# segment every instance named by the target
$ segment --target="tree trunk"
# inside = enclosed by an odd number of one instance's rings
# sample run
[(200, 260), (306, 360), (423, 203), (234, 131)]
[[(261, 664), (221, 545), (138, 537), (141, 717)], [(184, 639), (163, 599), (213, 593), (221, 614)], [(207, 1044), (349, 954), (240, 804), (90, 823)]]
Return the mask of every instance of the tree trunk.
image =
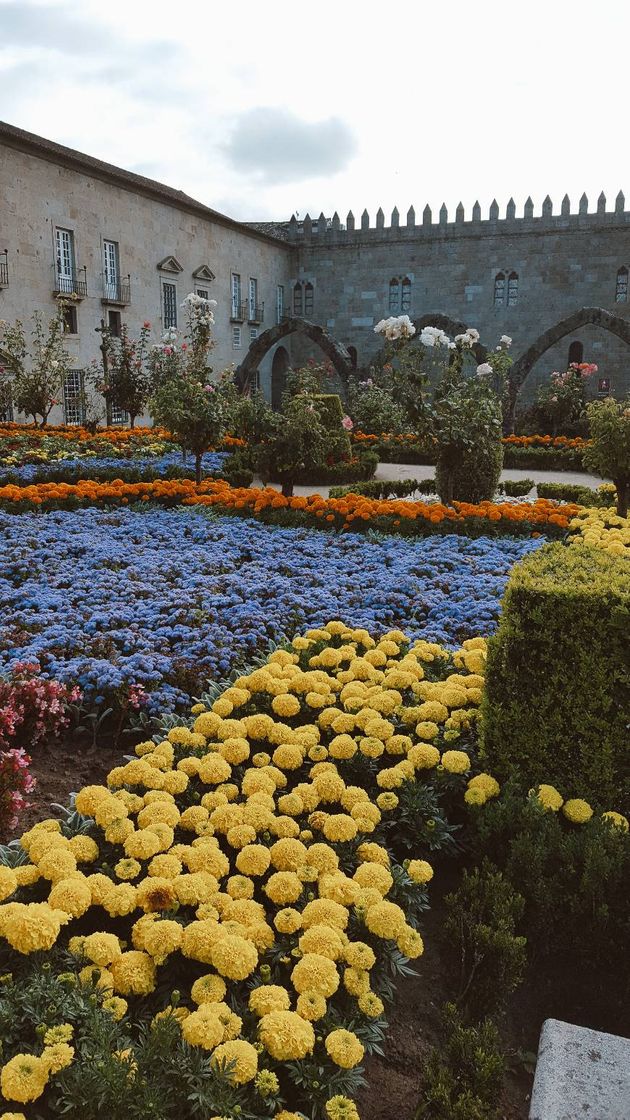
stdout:
[(135, 426), (136, 415), (130, 415), (130, 428), (133, 430)]
[(293, 497), (293, 492), (294, 486), (293, 481), (289, 479), (284, 479), (286, 480), (282, 480), (282, 495), (286, 497)]
[(617, 492), (617, 512), (619, 516), (626, 518), (628, 515), (628, 507), (630, 495), (630, 482), (626, 479), (615, 479), (614, 482)]
[(195, 480), (197, 485), (201, 484), (202, 461), (203, 452), (195, 453)]

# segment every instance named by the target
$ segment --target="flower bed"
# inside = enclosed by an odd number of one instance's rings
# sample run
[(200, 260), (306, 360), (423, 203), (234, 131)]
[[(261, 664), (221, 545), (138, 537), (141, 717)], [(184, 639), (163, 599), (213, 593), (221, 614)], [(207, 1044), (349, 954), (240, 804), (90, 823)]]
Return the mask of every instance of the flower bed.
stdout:
[(301, 529), (282, 529), (203, 515), (202, 511), (128, 510), (109, 511), (89, 510), (14, 517), (0, 514), (0, 597), (5, 607), (0, 622), (0, 672), (15, 660), (39, 660), (48, 676), (83, 690), (87, 707), (101, 709), (124, 702), (132, 685), (141, 684), (151, 695), (151, 710), (171, 708), (197, 693), (207, 677), (223, 678), (235, 667), (266, 651), (269, 642), (342, 612), (356, 625), (372, 628), (406, 624), (411, 634), (451, 644), (494, 629), (506, 580), (513, 563), (538, 546), (539, 541), (474, 539), (453, 535), (406, 542), (394, 537), (368, 540), (350, 532), (337, 540), (333, 551), (325, 534)]
[[(536, 436), (509, 436), (503, 438), (504, 457), (503, 464), (504, 468), (554, 470), (584, 470), (582, 454), (590, 442), (580, 438)], [(426, 465), (434, 465), (436, 461), (436, 449), (430, 441), (420, 439), (413, 433), (398, 434), (384, 433), (376, 436), (358, 431), (351, 436), (358, 446), (368, 446), (377, 451), (380, 461)]]
[[(265, 665), (235, 680), (211, 706), (196, 705), (193, 720), (173, 727), (162, 741), (139, 744), (135, 758), (111, 770), (106, 785), (83, 788), (67, 821), (46, 820), (23, 835), (19, 847), (4, 850), (0, 873), (0, 964), (7, 973), (0, 1004), (3, 1047), (0, 1089), (8, 1107), (39, 1101), (49, 1115), (80, 1114), (87, 1120), (122, 1113), (125, 1099), (133, 1096), (133, 1116), (148, 1120), (158, 1105), (161, 1120), (240, 1115), (288, 1120), (359, 1120), (352, 1099), (361, 1083), (362, 1058), (380, 1048), (397, 982), (424, 950), (421, 931), (434, 855), (452, 846), (453, 822), (498, 797), (499, 784), (474, 764), (474, 730), (482, 693), (486, 642), (474, 638), (452, 655), (425, 640), (410, 646), (401, 631), (388, 631), (378, 642), (365, 631), (334, 621), (273, 653)], [(567, 829), (589, 827), (592, 807), (542, 786), (537, 793), (541, 812), (563, 811)], [(625, 836), (628, 821), (614, 812), (607, 826)]]
[[(189, 456), (186, 464), (180, 451), (171, 450), (150, 455), (137, 454), (130, 457), (118, 457), (97, 455), (92, 457), (85, 455), (67, 457), (46, 462), (30, 462), (17, 466), (8, 465), (0, 459), (0, 486), (38, 485), (47, 482), (61, 482), (71, 484), (86, 480), (109, 481), (120, 479), (125, 482), (154, 481), (161, 478), (194, 478), (194, 465)], [(220, 474), (228, 457), (228, 452), (207, 452), (202, 459), (202, 472), (208, 476)]]

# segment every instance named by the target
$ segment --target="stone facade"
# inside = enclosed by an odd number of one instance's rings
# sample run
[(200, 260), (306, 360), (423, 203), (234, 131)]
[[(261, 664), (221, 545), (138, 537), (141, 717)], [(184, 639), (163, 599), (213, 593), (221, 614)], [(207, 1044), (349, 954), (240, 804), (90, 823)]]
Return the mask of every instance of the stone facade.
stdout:
[[(28, 327), (32, 313), (39, 310), (47, 319), (56, 312), (56, 228), (71, 232), (77, 288), (85, 282), (87, 295), (76, 303), (76, 332), (68, 333), (65, 340), (77, 370), (85, 369), (99, 354), (100, 337), (95, 331), (110, 312), (117, 312), (135, 335), (147, 319), (152, 324), (154, 341), (158, 341), (164, 324), (164, 284), (173, 284), (179, 325), (184, 327), (183, 297), (198, 289), (215, 300), (216, 346), (210, 359), (216, 372), (239, 364), (249, 347), (252, 330), (258, 334), (275, 322), (278, 285), (288, 294), (294, 252), (285, 241), (264, 234), (213, 211), (179, 192), (4, 125), (0, 125), (0, 251), (7, 249), (8, 285), (0, 287), (0, 317), (10, 322), (20, 317)], [(123, 289), (129, 275), (130, 302), (107, 300), (108, 294), (124, 296), (128, 293), (105, 288), (103, 240), (116, 243), (120, 283)], [(248, 304), (250, 277), (257, 280), (257, 290), (255, 322), (249, 322), (249, 305), (242, 319), (232, 317), (231, 285), (233, 272), (241, 276), (241, 303)], [(269, 385), (273, 354), (271, 350), (260, 364), (261, 379)], [(51, 413), (50, 423), (64, 421), (62, 405)], [(234, 328), (240, 328), (240, 347), (234, 347)]]
[[(157, 341), (165, 324), (165, 292), (182, 320), (181, 301), (193, 289), (217, 300), (213, 367), (218, 371), (242, 364), (252, 342), (259, 381), (267, 396), (277, 404), (284, 368), (321, 355), (316, 332), (271, 333), (263, 344), (256, 340), (285, 315), (321, 326), (359, 368), (367, 368), (382, 345), (373, 328), (378, 319), (405, 312), (416, 320), (440, 315), (477, 328), (488, 347), (505, 333), (513, 338), (513, 357), (519, 359), (543, 332), (582, 308), (602, 308), (630, 324), (630, 214), (620, 193), (611, 211), (601, 195), (592, 214), (583, 195), (574, 214), (566, 196), (557, 215), (548, 197), (536, 218), (530, 199), (518, 218), (511, 200), (502, 218), (495, 202), (484, 220), (476, 203), (468, 221), (460, 204), (452, 222), (443, 206), (436, 222), (427, 206), (418, 224), (412, 207), (402, 222), (396, 209), (388, 226), (380, 209), (373, 227), (366, 211), (358, 224), (350, 213), (344, 226), (337, 217), (286, 223), (238, 223), (180, 192), (10, 126), (0, 124), (0, 318), (28, 320), (35, 309), (49, 317), (55, 310), (57, 228), (71, 235), (74, 274), (87, 293), (76, 305), (76, 329), (65, 336), (78, 371), (98, 357), (98, 325), (118, 316), (134, 334), (149, 319)], [(588, 322), (547, 348), (524, 381), (521, 398), (526, 404), (552, 369), (565, 370), (570, 357), (595, 363), (617, 397), (630, 390), (630, 353), (622, 336)], [(105, 241), (114, 242), (120, 299), (108, 298), (104, 257)], [(232, 274), (241, 276), (241, 311), (233, 315)], [(249, 279), (256, 279), (255, 306), (263, 311), (249, 312)], [(61, 406), (50, 421), (63, 419)], [(279, 288), (285, 300), (278, 308)]]

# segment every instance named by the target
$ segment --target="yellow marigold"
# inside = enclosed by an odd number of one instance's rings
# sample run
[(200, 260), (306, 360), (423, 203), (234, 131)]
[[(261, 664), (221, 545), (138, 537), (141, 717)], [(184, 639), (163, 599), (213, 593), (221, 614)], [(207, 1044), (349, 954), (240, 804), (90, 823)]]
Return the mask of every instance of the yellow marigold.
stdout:
[(14, 870), (4, 865), (0, 865), (0, 902), (11, 896), (16, 890), (18, 886), (18, 880)]
[(365, 923), (368, 929), (377, 936), (386, 939), (396, 939), (404, 929), (406, 924), (404, 912), (397, 904), (384, 900), (374, 905), (369, 907), (365, 916)]
[(117, 1022), (121, 1021), (127, 1011), (128, 1007), (127, 1001), (118, 996), (110, 996), (103, 1000), (102, 1006), (104, 1010), (108, 1012), (113, 1018)]
[(188, 788), (189, 780), (187, 774), (179, 771), (172, 771), (164, 775), (163, 786), (164, 790), (174, 795), (183, 793)]
[(79, 834), (70, 838), (69, 842), (71, 851), (78, 863), (91, 863), (95, 861), (99, 854), (99, 849), (98, 845), (94, 839), (86, 835)]
[(326, 819), (323, 826), (323, 831), (326, 839), (332, 842), (347, 842), (353, 839), (357, 834), (358, 830), (357, 823), (352, 816), (345, 814), (330, 814)]
[(290, 718), (299, 714), (301, 710), (300, 702), (296, 696), (287, 693), (278, 695), (273, 698), (271, 706), (274, 713), (283, 718)]
[(74, 1027), (68, 1023), (55, 1026), (45, 1031), (43, 1039), (44, 1046), (51, 1046), (59, 1042), (68, 1042), (72, 1039), (74, 1032)]
[(357, 856), (360, 862), (369, 862), (378, 863), (388, 868), (390, 864), (390, 858), (387, 849), (374, 842), (364, 841), (357, 849)]
[(296, 901), (302, 893), (303, 885), (296, 873), (288, 871), (278, 871), (270, 876), (264, 888), (266, 895), (277, 905), (285, 905)]
[(563, 804), (562, 811), (565, 816), (571, 823), (580, 824), (588, 822), (593, 815), (593, 811), (590, 805), (584, 799), (570, 799)]
[(74, 855), (68, 850), (55, 846), (54, 848), (45, 853), (38, 862), (38, 868), (41, 876), (53, 882), (69, 877), (77, 870), (77, 864)]
[(165, 853), (155, 856), (150, 862), (147, 870), (149, 876), (169, 879), (173, 879), (181, 874), (183, 866), (181, 860), (171, 853)]
[(258, 1053), (252, 1044), (243, 1040), (235, 1040), (219, 1044), (214, 1051), (211, 1058), (211, 1065), (220, 1067), (230, 1065), (229, 1079), (238, 1085), (247, 1083), (255, 1078), (258, 1068)]
[(136, 950), (130, 950), (123, 953), (112, 962), (111, 969), (116, 991), (123, 995), (146, 995), (153, 991), (155, 986), (155, 964), (151, 956), (145, 952)]
[(205, 1003), (217, 1003), (222, 1001), (227, 991), (227, 987), (222, 977), (212, 973), (208, 973), (198, 978), (193, 984), (191, 988), (191, 997), (195, 1003), (201, 1005)]
[(458, 774), (463, 773), (470, 769), (470, 759), (466, 752), (454, 750), (449, 750), (444, 752), (441, 758), (441, 763), (444, 769), (451, 773)]
[(378, 794), (376, 800), (377, 806), (383, 811), (392, 811), (399, 805), (399, 797), (393, 792), (383, 792)]
[(104, 894), (101, 904), (108, 914), (112, 917), (122, 917), (132, 912), (136, 907), (136, 890), (130, 883), (123, 883), (114, 886)]
[(354, 968), (350, 966), (344, 970), (343, 978), (344, 986), (349, 993), (357, 997), (369, 991), (370, 985), (369, 973), (363, 970)]
[(270, 865), (271, 859), (269, 849), (260, 844), (251, 844), (243, 847), (238, 853), (236, 860), (236, 865), (238, 869), (243, 875), (252, 876), (259, 876), (265, 873)]
[(171, 953), (180, 948), (183, 940), (183, 927), (174, 920), (160, 920), (155, 922), (148, 928), (144, 938), (144, 945), (145, 949), (158, 965), (162, 964)]
[(204, 919), (189, 923), (184, 930), (181, 950), (184, 956), (207, 964), (213, 964), (213, 950), (218, 938), (221, 934), (219, 923), (213, 919)]
[(74, 918), (80, 917), (87, 912), (92, 903), (91, 889), (86, 880), (83, 876), (76, 875), (71, 878), (64, 878), (56, 881), (51, 890), (48, 897), (48, 902), (51, 907), (64, 911)]
[(274, 1011), (262, 1017), (259, 1024), (259, 1035), (261, 1042), (272, 1058), (281, 1061), (301, 1060), (314, 1050), (315, 1034), (312, 1025), (295, 1012), (284, 1011)]
[(308, 853), (306, 846), (299, 839), (289, 838), (278, 839), (271, 847), (270, 852), (271, 863), (280, 871), (296, 871), (306, 862)]
[(379, 863), (363, 862), (358, 867), (353, 876), (354, 881), (362, 888), (368, 887), (373, 887), (384, 897), (389, 891), (393, 885), (393, 877), (390, 871), (385, 867)]
[(43, 1093), (48, 1080), (48, 1069), (45, 1062), (40, 1058), (33, 1055), (19, 1053), (3, 1066), (0, 1076), (0, 1087), (6, 1100), (25, 1103), (38, 1099)]
[(410, 959), (415, 959), (424, 953), (424, 944), (421, 935), (415, 930), (410, 927), (406, 926), (396, 939), (398, 949), (402, 954)]
[[(92, 817), (97, 806), (105, 801), (109, 801), (111, 797), (110, 791), (106, 787), (98, 785), (92, 785), (83, 788), (75, 797), (75, 807), (78, 812), (85, 816)], [(124, 812), (119, 815), (123, 816)]]
[(215, 1009), (215, 1005), (202, 1004), (197, 1011), (193, 1012), (183, 1021), (181, 1028), (184, 1039), (190, 1044), (211, 1051), (223, 1041), (224, 1027)]
[(607, 811), (602, 814), (602, 819), (606, 820), (616, 828), (623, 832), (629, 832), (630, 824), (627, 818), (623, 815), (615, 811)]
[(253, 943), (238, 935), (227, 935), (220, 938), (214, 945), (212, 951), (212, 964), (219, 974), (233, 980), (244, 980), (256, 969), (258, 962), (258, 953)]
[(310, 1022), (315, 1022), (322, 1018), (326, 1014), (327, 1008), (327, 1003), (325, 998), (319, 993), (312, 991), (305, 991), (299, 995), (296, 1004), (296, 1010), (298, 1015), (302, 1018)]
[(253, 989), (250, 993), (248, 1006), (251, 1011), (260, 1018), (275, 1011), (284, 1011), (290, 1008), (290, 997), (288, 991), (282, 986), (270, 984), (263, 984)]
[(489, 774), (485, 773), (481, 773), (470, 779), (467, 785), (467, 790), (478, 789), (482, 791), (487, 799), (498, 796), (500, 792), (500, 786), (497, 780)]
[(298, 993), (306, 991), (313, 991), (327, 998), (334, 994), (339, 986), (339, 976), (334, 961), (318, 953), (305, 953), (292, 970), (291, 977), (293, 985)]
[(153, 830), (143, 829), (132, 833), (125, 838), (124, 843), (124, 847), (125, 853), (128, 857), (140, 860), (150, 859), (160, 851), (161, 845), (159, 837)]
[(334, 961), (338, 960), (343, 954), (345, 945), (344, 939), (335, 928), (322, 924), (317, 924), (312, 926), (303, 933), (299, 940), (299, 948), (303, 954), (318, 954)]
[[(33, 885), (40, 877), (38, 869), (35, 865), (23, 864), (13, 869), (17, 882), (18, 886), (26, 886)], [(11, 870), (7, 868), (6, 870)]]
[(231, 775), (232, 771), (231, 765), (217, 752), (211, 752), (202, 759), (199, 769), (198, 774), (199, 779), (202, 783), (216, 785), (227, 781)]
[(364, 1055), (364, 1047), (357, 1036), (353, 1032), (342, 1029), (338, 1029), (329, 1033), (325, 1040), (325, 1048), (332, 1061), (342, 1068), (347, 1069), (355, 1068), (362, 1060)]
[(327, 1120), (359, 1120), (359, 1114), (355, 1104), (347, 1097), (343, 1095), (335, 1095), (326, 1102), (325, 1109)]
[(562, 795), (551, 785), (542, 784), (538, 788), (536, 792), (537, 799), (545, 809), (556, 812), (560, 810), (564, 802)]
[(369, 1018), (377, 1018), (383, 1014), (384, 1010), (384, 1005), (382, 1000), (373, 992), (365, 992), (358, 997), (358, 1008)]
[(120, 943), (118, 937), (113, 934), (103, 932), (86, 935), (82, 940), (81, 950), (84, 957), (100, 967), (107, 967), (115, 959), (121, 955)]
[(72, 1062), (75, 1052), (74, 1048), (66, 1042), (59, 1042), (49, 1046), (45, 1046), (41, 1058), (50, 1074), (55, 1074), (68, 1067)]
[[(417, 737), (423, 740), (433, 740), (439, 733), (439, 728), (437, 723), (431, 720), (421, 719), (416, 725), (415, 729)], [(413, 710), (417, 713), (421, 709), (417, 708)]]
[(280, 934), (290, 935), (302, 927), (302, 914), (298, 911), (290, 907), (281, 909), (274, 917), (273, 924)]
[(349, 966), (358, 970), (367, 971), (373, 967), (376, 962), (376, 957), (371, 947), (364, 942), (348, 942), (344, 951), (344, 959)]
[(410, 860), (406, 866), (407, 873), (414, 883), (421, 884), (428, 883), (432, 879), (434, 874), (433, 869), (427, 861), (423, 860)]
[(305, 812), (305, 807), (301, 797), (296, 792), (282, 795), (278, 797), (278, 809), (281, 814), (296, 817), (300, 816)]
[(15, 903), (8, 902), (0, 910), (0, 935), (4, 936), (13, 949), (23, 954), (50, 949), (56, 942), (62, 925), (68, 922), (69, 916), (65, 911), (54, 909), (46, 903)]

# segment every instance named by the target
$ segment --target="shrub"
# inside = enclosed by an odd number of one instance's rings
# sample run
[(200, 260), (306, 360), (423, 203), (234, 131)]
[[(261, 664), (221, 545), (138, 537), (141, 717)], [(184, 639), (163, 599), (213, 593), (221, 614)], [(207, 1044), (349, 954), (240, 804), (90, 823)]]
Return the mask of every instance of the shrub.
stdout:
[(419, 1106), (416, 1115), (417, 1120), (495, 1120), (499, 1115), (499, 1095), (505, 1068), (505, 1062), (500, 1050), (500, 1040), (496, 1027), (488, 1020), (476, 1026), (464, 1026), (454, 1005), (446, 1004), (444, 1009), (440, 1044), (431, 1051), (424, 1068), (424, 1083)]
[(567, 448), (537, 446), (523, 447), (504, 442), (504, 467), (510, 469), (537, 470), (556, 470), (579, 471), (584, 470), (583, 450), (578, 448)]
[(582, 505), (590, 506), (602, 504), (608, 505), (608, 499), (602, 499), (600, 495), (589, 487), (576, 484), (562, 483), (548, 483), (542, 482), (537, 484), (537, 492), (539, 497), (548, 498), (560, 501), (572, 502)]
[[(371, 479), (378, 466), (378, 456), (371, 449), (366, 451), (362, 450), (356, 451), (350, 459), (330, 463), (324, 462), (313, 462), (304, 466), (296, 466), (292, 473), (291, 482), (295, 485), (326, 485), (338, 483), (347, 483), (360, 482)], [(282, 481), (281, 473), (277, 470), (268, 469), (266, 474), (270, 481)]]
[(445, 372), (436, 392), (433, 408), (433, 430), (437, 440), (436, 485), (441, 501), (450, 505), (454, 501), (474, 503), (493, 500), (500, 476), (503, 458), (503, 449), (501, 441), (501, 404), (488, 375), (467, 377), (454, 365)]
[(15, 747), (31, 747), (45, 739), (57, 737), (68, 724), (67, 705), (81, 699), (81, 690), (42, 677), (39, 661), (15, 662), (6, 678), (0, 678), (0, 748)]
[(401, 480), (374, 480), (359, 482), (352, 486), (340, 486), (330, 488), (329, 498), (340, 498), (349, 493), (359, 494), (378, 500), (386, 500), (396, 498), (404, 498), (416, 493), (427, 494), (436, 494), (434, 478), (420, 480), (409, 479)]
[(405, 418), (404, 410), (394, 398), (390, 387), (378, 384), (371, 378), (362, 381), (351, 377), (348, 387), (348, 409), (356, 427), (365, 433), (378, 435), (384, 432), (403, 430)]
[(31, 758), (21, 747), (5, 751), (0, 751), (0, 840), (17, 828), (20, 815), (30, 805), (25, 796), (34, 790), (36, 782), (29, 770)]
[(520, 480), (508, 480), (498, 485), (498, 493), (504, 493), (510, 497), (520, 497), (528, 494), (535, 484), (532, 479), (527, 478)]
[(515, 773), (526, 787), (547, 781), (600, 804), (626, 804), (630, 793), (630, 761), (627, 748), (627, 715), (630, 708), (630, 679), (628, 669), (628, 634), (630, 630), (630, 579), (626, 561), (587, 546), (572, 550), (558, 544), (545, 546), (513, 569), (503, 602), (503, 613), (498, 632), (490, 641), (482, 734), (483, 751), (497, 776), (504, 779)]
[(587, 409), (587, 413), (592, 444), (586, 449), (584, 459), (587, 468), (604, 477), (613, 478), (617, 492), (617, 513), (623, 517), (627, 516), (630, 497), (630, 401), (618, 402), (611, 398), (590, 403)]
[(438, 454), (435, 481), (437, 490), (443, 501), (447, 501), (446, 494), (451, 486), (454, 500), (475, 504), (484, 501), (491, 501), (496, 492), (503, 464), (503, 449), (500, 441), (489, 441), (486, 445), (482, 444), (464, 451), (455, 467), (449, 465), (447, 456)]
[(457, 996), (459, 1004), (471, 1021), (476, 1021), (501, 1009), (507, 998), (521, 981), (526, 961), (526, 938), (516, 935), (516, 927), (523, 914), (524, 900), (489, 860), (484, 860), (480, 868), (464, 872), (459, 888), (445, 899), (448, 914), (444, 926), (444, 932), (450, 945), (458, 955), (460, 968), (460, 982)]

